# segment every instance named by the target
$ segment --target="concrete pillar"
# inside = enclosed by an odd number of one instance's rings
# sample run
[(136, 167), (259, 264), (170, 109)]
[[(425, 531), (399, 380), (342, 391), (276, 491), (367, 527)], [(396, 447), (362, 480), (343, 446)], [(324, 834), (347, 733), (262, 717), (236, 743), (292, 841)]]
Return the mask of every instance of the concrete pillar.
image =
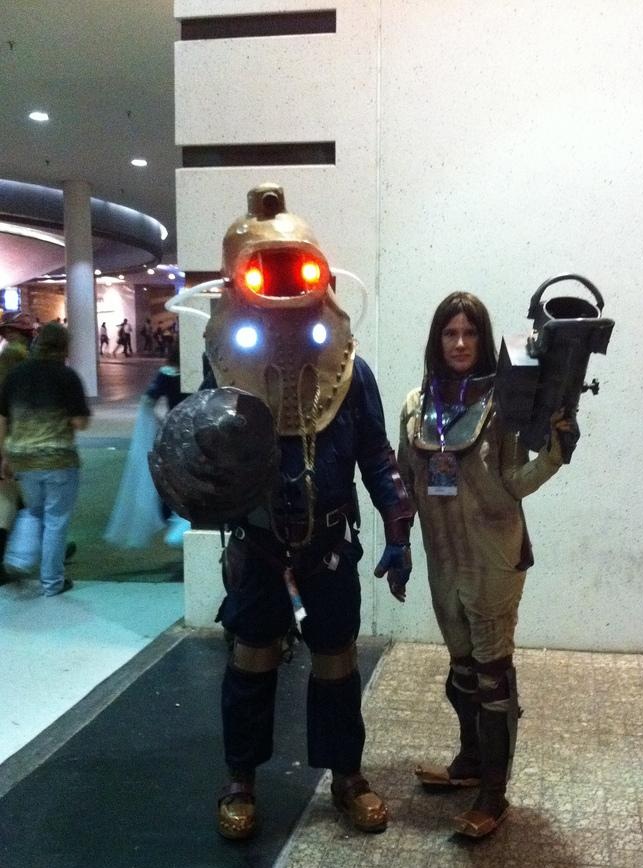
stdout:
[(94, 285), (92, 237), (91, 233), (90, 186), (85, 180), (68, 180), (63, 183), (64, 203), (64, 229), (66, 249), (66, 266), (67, 282), (66, 303), (68, 324), (70, 332), (70, 345), (69, 362), (82, 379), (88, 397), (98, 396), (96, 301)]
[(203, 628), (216, 628), (215, 617), (225, 594), (221, 582), (221, 567), (220, 563), (222, 551), (220, 531), (198, 530), (190, 530), (183, 534), (185, 613), (185, 622), (187, 626)]

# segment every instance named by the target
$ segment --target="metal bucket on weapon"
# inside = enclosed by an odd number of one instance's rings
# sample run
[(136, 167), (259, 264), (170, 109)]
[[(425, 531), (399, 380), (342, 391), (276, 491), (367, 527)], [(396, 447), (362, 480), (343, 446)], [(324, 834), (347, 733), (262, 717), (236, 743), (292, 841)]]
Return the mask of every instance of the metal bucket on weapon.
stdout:
[[(520, 432), (520, 437), (525, 446), (532, 451), (539, 451), (549, 438), (551, 415), (562, 407), (566, 417), (575, 423), (580, 396), (585, 390), (598, 394), (599, 384), (595, 378), (590, 384), (584, 382), (591, 353), (606, 353), (615, 321), (602, 317), (604, 302), (601, 293), (591, 281), (577, 274), (564, 274), (549, 279), (540, 285), (531, 299), (528, 316), (533, 319), (533, 329), (529, 335), (503, 337), (499, 357), (495, 391), (506, 426)], [(544, 293), (550, 286), (563, 281), (577, 281), (593, 295), (592, 301), (574, 296), (557, 296), (543, 300)], [(564, 464), (569, 462), (579, 436), (578, 430), (574, 433), (560, 433)]]

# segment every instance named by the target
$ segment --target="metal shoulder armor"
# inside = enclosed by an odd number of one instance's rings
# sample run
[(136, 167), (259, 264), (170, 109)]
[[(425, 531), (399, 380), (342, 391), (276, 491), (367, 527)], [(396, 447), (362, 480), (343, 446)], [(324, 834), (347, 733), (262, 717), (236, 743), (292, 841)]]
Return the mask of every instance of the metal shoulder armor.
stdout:
[(484, 377), (470, 378), (465, 381), (435, 381), (420, 398), (420, 404), (416, 415), (413, 439), (413, 445), (420, 450), (457, 452), (465, 450), (475, 444), (485, 426), (493, 405), (494, 374)]

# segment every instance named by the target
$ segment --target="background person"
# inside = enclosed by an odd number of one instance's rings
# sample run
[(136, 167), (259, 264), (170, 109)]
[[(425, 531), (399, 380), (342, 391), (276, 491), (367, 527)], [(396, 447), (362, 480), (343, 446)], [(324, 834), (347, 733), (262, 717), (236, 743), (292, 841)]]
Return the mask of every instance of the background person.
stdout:
[[(5, 343), (0, 354), (0, 390), (10, 371), (18, 364), (26, 359), (29, 352), (29, 348), (36, 330), (27, 314), (8, 315), (0, 322), (0, 336), (4, 339)], [(10, 577), (4, 570), (3, 562), (8, 536), (16, 516), (20, 500), (19, 488), (15, 480), (8, 475), (0, 479), (0, 585), (10, 581)]]
[(519, 712), (515, 671), (512, 661), (517, 614), (527, 569), (533, 562), (521, 501), (555, 473), (562, 463), (558, 431), (572, 429), (559, 413), (552, 421), (551, 440), (531, 462), (516, 433), (506, 430), (493, 400), (493, 379), (496, 367), (496, 354), (489, 314), (481, 301), (471, 294), (459, 292), (446, 297), (434, 314), (425, 351), (423, 385), (409, 394), (402, 409), (398, 458), (401, 473), (417, 509), (427, 558), (430, 589), (436, 618), (451, 658), (445, 692), (460, 721), (460, 751), (448, 768), (431, 765), (419, 767), (416, 773), (425, 785), (481, 787), (472, 809), (453, 819), (456, 831), (478, 838), (494, 830), (507, 813), (506, 788), (516, 735)]
[(80, 377), (64, 363), (69, 349), (67, 328), (53, 321), (43, 326), (32, 357), (16, 366), (8, 375), (0, 399), (0, 446), (2, 450), (2, 475), (16, 475), (26, 507), (21, 511), (11, 536), (5, 561), (8, 566), (27, 573), (39, 561), (42, 591), (45, 596), (54, 596), (73, 587), (71, 581), (63, 576), (67, 531), (77, 498), (79, 479), (79, 458), (75, 442), (75, 431), (86, 429), (90, 414)]
[(116, 357), (119, 347), (123, 348), (123, 355), (127, 357), (132, 355), (132, 349), (131, 340), (132, 328), (126, 317), (117, 327), (117, 344), (113, 352), (113, 356)]
[(99, 352), (102, 357), (103, 354), (103, 348), (105, 347), (108, 353), (109, 351), (109, 337), (106, 322), (103, 322), (100, 327), (99, 335), (100, 343)]
[(180, 378), (179, 349), (178, 344), (171, 348), (165, 364), (160, 368), (141, 399), (119, 488), (104, 536), (106, 541), (120, 548), (141, 548), (148, 545), (153, 535), (162, 529), (166, 528), (165, 543), (177, 547), (182, 545), (183, 533), (190, 528), (190, 523), (175, 514), (160, 498), (150, 476), (147, 457), (153, 446), (159, 425), (155, 409), (161, 400), (165, 402), (167, 411), (171, 410), (186, 397), (187, 393), (181, 392)]

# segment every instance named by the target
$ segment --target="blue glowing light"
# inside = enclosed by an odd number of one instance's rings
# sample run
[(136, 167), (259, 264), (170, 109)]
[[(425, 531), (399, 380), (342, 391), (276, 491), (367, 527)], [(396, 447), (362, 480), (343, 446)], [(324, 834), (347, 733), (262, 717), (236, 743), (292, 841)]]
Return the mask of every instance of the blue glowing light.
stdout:
[(258, 334), (256, 329), (252, 326), (242, 326), (237, 331), (235, 335), (235, 340), (238, 346), (243, 349), (252, 349), (257, 345), (258, 339)]
[(317, 323), (312, 329), (311, 333), (313, 341), (319, 345), (321, 345), (325, 343), (327, 339), (327, 330), (325, 326), (321, 323)]

